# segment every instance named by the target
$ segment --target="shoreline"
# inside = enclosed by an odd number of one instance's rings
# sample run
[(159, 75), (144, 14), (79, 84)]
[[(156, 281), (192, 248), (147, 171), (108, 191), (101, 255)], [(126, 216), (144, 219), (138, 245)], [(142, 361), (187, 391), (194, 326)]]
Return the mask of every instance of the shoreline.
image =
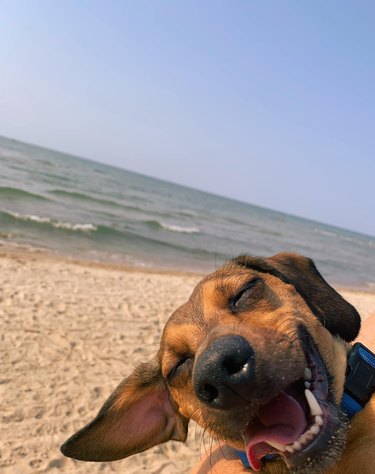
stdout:
[[(85, 267), (130, 272), (142, 272), (148, 274), (156, 274), (176, 276), (188, 276), (202, 278), (215, 270), (214, 266), (210, 271), (203, 271), (174, 270), (174, 269), (150, 266), (134, 265), (121, 262), (118, 263), (99, 260), (79, 258), (36, 247), (28, 246), (15, 243), (10, 245), (0, 241), (0, 258), (21, 258), (33, 260), (38, 259), (48, 260), (60, 262), (65, 262), (71, 264)], [(329, 280), (329, 284), (338, 291), (342, 291), (352, 293), (359, 293), (375, 295), (375, 289), (359, 285), (347, 285), (330, 281)]]
[(47, 260), (63, 263), (64, 262), (71, 264), (90, 268), (94, 268), (130, 272), (140, 272), (152, 274), (158, 274), (176, 276), (184, 276), (203, 277), (208, 273), (196, 271), (178, 270), (174, 270), (166, 268), (127, 264), (122, 262), (117, 263), (91, 259), (80, 259), (76, 257), (66, 255), (36, 247), (26, 246), (17, 244), (13, 245), (8, 245), (0, 243), (0, 258), (22, 258), (26, 260), (34, 260), (38, 259), (46, 261)]

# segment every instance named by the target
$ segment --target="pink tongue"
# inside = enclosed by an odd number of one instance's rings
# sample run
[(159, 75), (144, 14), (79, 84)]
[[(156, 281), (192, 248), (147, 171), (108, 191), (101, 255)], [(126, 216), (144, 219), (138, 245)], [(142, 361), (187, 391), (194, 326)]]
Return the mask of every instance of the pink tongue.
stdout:
[(263, 456), (269, 453), (275, 452), (275, 448), (265, 444), (268, 441), (273, 441), (282, 444), (290, 444), (297, 440), (301, 434), (305, 431), (307, 424), (303, 409), (295, 399), (284, 392), (282, 392), (267, 405), (260, 410), (258, 417), (263, 427), (250, 436), (245, 436), (247, 456), (252, 468), (256, 471), (259, 471), (261, 466), (260, 462)]

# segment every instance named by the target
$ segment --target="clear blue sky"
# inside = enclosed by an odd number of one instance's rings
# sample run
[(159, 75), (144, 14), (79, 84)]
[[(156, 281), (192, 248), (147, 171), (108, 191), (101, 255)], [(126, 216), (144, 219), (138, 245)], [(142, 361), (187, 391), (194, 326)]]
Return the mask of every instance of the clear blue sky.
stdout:
[(375, 235), (375, 2), (347, 0), (283, 1), (251, 0), (235, 1), (89, 0), (40, 1), (0, 0), (0, 135), (27, 141), (263, 206), (370, 234)]

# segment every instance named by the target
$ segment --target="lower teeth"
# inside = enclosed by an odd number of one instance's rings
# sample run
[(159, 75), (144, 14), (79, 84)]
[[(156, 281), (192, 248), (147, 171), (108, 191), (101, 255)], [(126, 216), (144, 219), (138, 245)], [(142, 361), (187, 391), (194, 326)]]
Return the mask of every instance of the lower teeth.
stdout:
[(282, 452), (286, 451), (292, 454), (293, 453), (302, 449), (303, 446), (317, 436), (320, 431), (320, 428), (323, 424), (323, 417), (317, 414), (314, 418), (314, 424), (292, 444), (286, 445), (271, 441), (267, 443), (273, 447)]

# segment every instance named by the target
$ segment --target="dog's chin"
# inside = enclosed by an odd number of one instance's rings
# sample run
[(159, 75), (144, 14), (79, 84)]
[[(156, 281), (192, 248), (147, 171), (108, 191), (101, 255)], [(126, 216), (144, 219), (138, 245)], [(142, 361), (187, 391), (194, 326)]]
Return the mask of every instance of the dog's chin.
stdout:
[(286, 387), (269, 402), (258, 410), (256, 416), (252, 417), (242, 432), (245, 451), (250, 464), (255, 471), (260, 471), (264, 467), (267, 472), (267, 462), (283, 461), (288, 471), (296, 474), (311, 473), (318, 474), (325, 471), (339, 459), (345, 447), (348, 422), (346, 417), (335, 403), (328, 372), (311, 337), (304, 335), (304, 350), (306, 361), (305, 376)]
[(346, 416), (341, 413), (339, 418), (341, 422), (339, 426), (329, 438), (328, 434), (324, 437), (329, 440), (327, 441), (323, 438), (308, 446), (299, 453), (296, 453), (294, 457), (285, 460), (290, 472), (294, 474), (323, 474), (339, 460), (345, 448), (347, 436), (348, 424)]

